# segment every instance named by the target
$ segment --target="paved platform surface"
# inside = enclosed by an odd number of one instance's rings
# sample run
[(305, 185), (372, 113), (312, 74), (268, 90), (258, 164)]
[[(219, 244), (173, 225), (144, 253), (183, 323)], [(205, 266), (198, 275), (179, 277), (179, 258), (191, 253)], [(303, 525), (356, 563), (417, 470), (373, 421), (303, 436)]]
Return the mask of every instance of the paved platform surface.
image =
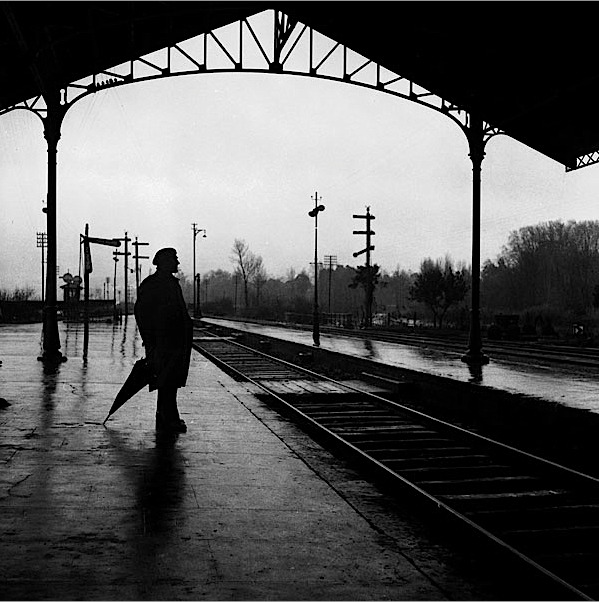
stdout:
[(60, 324), (62, 351), (69, 360), (51, 371), (36, 359), (40, 351), (41, 325), (0, 325), (0, 396), (11, 404), (0, 411), (0, 599), (7, 600), (487, 600), (521, 599), (503, 573), (484, 572), (471, 556), (463, 556), (399, 500), (392, 499), (257, 399), (246, 385), (234, 381), (194, 351), (188, 386), (180, 391), (179, 406), (190, 432), (179, 436), (158, 436), (154, 426), (155, 394), (142, 391), (115, 414), (104, 428), (101, 424), (120, 385), (143, 351), (133, 318), (125, 324), (91, 324), (87, 361), (82, 360), (83, 326)]

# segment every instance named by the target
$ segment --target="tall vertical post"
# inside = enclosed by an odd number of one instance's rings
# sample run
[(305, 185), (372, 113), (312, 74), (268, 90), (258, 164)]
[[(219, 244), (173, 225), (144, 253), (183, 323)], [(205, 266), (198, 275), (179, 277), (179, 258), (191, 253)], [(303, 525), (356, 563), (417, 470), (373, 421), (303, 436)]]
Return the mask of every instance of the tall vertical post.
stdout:
[(47, 237), (45, 232), (37, 232), (37, 247), (41, 249), (41, 300), (43, 304), (45, 300), (45, 249), (47, 245)]
[[(128, 296), (127, 292), (128, 282), (128, 256), (131, 254), (128, 250), (128, 242), (131, 240), (128, 236), (126, 231), (125, 233), (125, 237), (121, 239), (113, 239), (121, 241), (119, 240), (125, 241), (125, 247), (123, 252), (114, 251), (113, 254), (115, 257), (115, 262), (118, 261), (117, 256), (121, 255), (124, 256), (124, 277), (125, 299), (125, 320), (128, 315)], [(116, 313), (116, 263), (115, 264), (115, 315)]]
[(193, 311), (194, 317), (202, 318), (200, 306), (200, 295), (201, 291), (199, 287), (199, 280), (200, 276), (196, 272), (196, 237), (199, 232), (203, 232), (203, 238), (207, 237), (206, 229), (198, 228), (196, 223), (192, 223), (193, 237), (193, 268), (194, 288)]
[(485, 153), (484, 129), (482, 119), (474, 113), (470, 118), (470, 122), (468, 130), (468, 137), (473, 173), (472, 200), (473, 204), (472, 221), (472, 274), (471, 299), (470, 328), (468, 350), (461, 359), (464, 363), (480, 365), (489, 363), (489, 358), (482, 352), (482, 343), (480, 327), (480, 231), (481, 209), (481, 168)]
[(238, 284), (238, 273), (236, 270), (235, 274), (235, 278), (234, 297), (234, 315), (238, 314), (237, 313), (237, 304)]
[(89, 340), (89, 274), (91, 270), (91, 260), (89, 242), (89, 226), (86, 222), (85, 229), (85, 233), (83, 242), (85, 251), (84, 255), (85, 259), (84, 264), (84, 334), (83, 355), (83, 359), (87, 360), (87, 355)]
[(367, 276), (366, 307), (366, 325), (370, 327), (372, 324), (372, 314), (373, 292), (373, 275), (371, 271), (371, 236), (372, 232), (370, 226), (370, 222), (372, 218), (370, 211), (370, 207), (367, 207), (366, 214), (366, 272)]
[(196, 304), (196, 308), (194, 316), (198, 318), (202, 318), (201, 301), (201, 274), (198, 272), (195, 276), (195, 284)]
[(313, 342), (314, 346), (320, 346), (320, 341), (319, 319), (318, 296), (318, 253), (317, 249), (318, 229), (318, 213), (325, 210), (325, 205), (318, 205), (318, 193), (316, 192), (314, 197), (312, 197), (315, 203), (314, 209), (308, 212), (308, 216), (315, 218), (314, 225), (314, 293), (313, 316)]
[(57, 208), (57, 152), (61, 129), (61, 124), (66, 110), (60, 105), (60, 92), (56, 90), (45, 97), (47, 108), (47, 114), (44, 120), (44, 136), (47, 142), (48, 167), (47, 174), (47, 205), (46, 209), (47, 223), (47, 255), (46, 292), (43, 311), (43, 352), (39, 360), (52, 363), (66, 361), (60, 350), (61, 346), (58, 329), (57, 304), (57, 284), (56, 280), (57, 268), (57, 226), (56, 222)]
[(329, 270), (328, 279), (328, 313), (331, 314), (331, 293), (332, 271), (332, 267), (337, 265), (337, 256), (333, 255), (325, 255), (325, 264), (328, 264), (328, 272)]
[(128, 258), (129, 253), (128, 250), (128, 245), (129, 239), (125, 231), (124, 244), (125, 242), (124, 249), (124, 278), (125, 300), (125, 320), (128, 316)]
[(193, 237), (193, 298), (193, 316), (197, 318), (197, 287), (196, 264), (196, 237), (197, 233), (196, 229), (197, 225), (196, 223), (192, 223)]
[(116, 322), (118, 318), (117, 303), (117, 265), (119, 260), (118, 257), (119, 253), (117, 251), (113, 251), (114, 268), (113, 285), (113, 317)]
[(370, 213), (370, 207), (367, 206), (365, 215), (360, 215), (354, 214), (353, 218), (366, 219), (366, 230), (354, 230), (352, 234), (366, 235), (366, 248), (352, 254), (356, 257), (366, 252), (365, 272), (366, 280), (364, 284), (365, 288), (365, 326), (372, 326), (372, 307), (374, 287), (373, 279), (374, 275), (371, 268), (370, 253), (375, 247), (371, 243), (371, 236), (375, 234), (371, 229), (370, 225), (375, 216)]
[[(138, 238), (136, 235), (135, 240), (134, 244), (135, 248), (135, 253), (134, 257), (135, 261), (135, 273), (136, 287), (136, 291), (139, 287), (139, 267), (138, 242)], [(137, 292), (136, 292), (136, 296), (137, 296)]]
[(146, 246), (150, 243), (139, 242), (136, 235), (135, 240), (132, 244), (135, 248), (135, 252), (134, 256), (135, 262), (135, 267), (136, 289), (136, 300), (137, 298), (137, 292), (139, 288), (140, 282), (140, 276), (141, 268), (139, 264), (139, 259), (149, 259), (149, 256), (143, 256), (139, 255), (139, 246)]

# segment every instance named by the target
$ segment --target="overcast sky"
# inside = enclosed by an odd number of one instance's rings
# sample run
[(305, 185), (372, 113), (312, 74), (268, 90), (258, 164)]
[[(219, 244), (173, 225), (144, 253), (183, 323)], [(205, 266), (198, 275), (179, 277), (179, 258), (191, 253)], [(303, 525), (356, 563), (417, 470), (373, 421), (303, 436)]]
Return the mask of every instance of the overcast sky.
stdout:
[[(347, 84), (289, 75), (231, 73), (185, 76), (103, 90), (76, 103), (67, 113), (58, 150), (58, 263), (61, 273), (79, 271), (79, 236), (89, 222), (91, 235), (110, 238), (128, 236), (150, 244), (142, 249), (146, 256), (167, 245), (178, 248), (182, 271), (191, 276), (193, 249), (192, 221), (207, 230), (207, 238), (197, 237), (197, 271), (203, 274), (217, 268), (232, 270), (231, 251), (235, 237), (245, 240), (253, 252), (262, 256), (269, 276), (283, 277), (289, 269), (308, 269), (313, 258), (314, 220), (308, 216), (316, 191), (327, 209), (319, 215), (319, 259), (336, 254), (339, 264), (355, 266), (365, 259), (351, 255), (365, 246), (365, 237), (351, 234), (354, 229), (363, 229), (364, 222), (351, 218), (354, 213), (363, 214), (367, 205), (375, 217), (372, 260), (389, 272), (398, 267), (417, 271), (423, 258), (449, 255), (456, 261), (471, 261), (471, 167), (465, 135), (451, 120), (430, 109), (393, 96)], [(567, 173), (562, 165), (503, 135), (489, 142), (482, 172), (482, 219), (481, 260), (496, 259), (512, 230), (545, 220), (599, 220), (599, 165)], [(40, 120), (26, 111), (14, 111), (0, 117), (0, 289), (11, 290), (17, 286), (41, 287), (41, 250), (36, 247), (36, 232), (46, 230), (43, 202), (46, 195), (46, 145)], [(92, 291), (113, 275), (112, 247), (93, 246)], [(150, 261), (144, 260), (143, 275), (149, 274)], [(120, 262), (118, 279), (123, 282)]]

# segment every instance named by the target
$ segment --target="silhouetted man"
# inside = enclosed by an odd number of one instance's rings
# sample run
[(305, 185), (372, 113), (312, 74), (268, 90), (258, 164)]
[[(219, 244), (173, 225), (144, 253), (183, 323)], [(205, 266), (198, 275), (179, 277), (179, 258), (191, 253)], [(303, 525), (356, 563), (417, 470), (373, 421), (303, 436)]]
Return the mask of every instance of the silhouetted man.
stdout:
[(134, 310), (135, 316), (144, 346), (147, 362), (156, 377), (155, 383), (150, 384), (150, 390), (157, 388), (156, 428), (184, 433), (187, 429), (185, 422), (180, 418), (177, 403), (177, 389), (186, 385), (190, 361), (193, 327), (178, 280), (172, 275), (178, 271), (179, 262), (175, 248), (162, 248), (154, 255), (153, 263), (157, 268), (156, 272), (148, 277), (140, 284)]

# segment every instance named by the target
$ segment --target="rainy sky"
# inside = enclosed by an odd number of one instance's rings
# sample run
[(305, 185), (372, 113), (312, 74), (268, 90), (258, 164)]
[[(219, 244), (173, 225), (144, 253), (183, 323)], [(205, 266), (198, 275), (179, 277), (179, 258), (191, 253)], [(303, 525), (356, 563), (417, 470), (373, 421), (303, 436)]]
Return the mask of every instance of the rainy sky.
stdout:
[[(88, 222), (92, 237), (128, 237), (150, 244), (141, 248), (146, 256), (167, 245), (178, 248), (182, 273), (192, 275), (193, 239), (192, 223), (207, 230), (207, 237), (196, 237), (197, 272), (219, 269), (232, 270), (231, 249), (236, 238), (244, 239), (252, 252), (262, 256), (268, 275), (283, 278), (290, 269), (309, 271), (314, 252), (314, 220), (308, 216), (316, 192), (326, 208), (318, 217), (319, 260), (333, 254), (341, 265), (357, 265), (365, 259), (351, 254), (365, 247), (365, 237), (351, 234), (365, 225), (351, 215), (364, 214), (367, 206), (375, 217), (372, 260), (389, 273), (398, 268), (417, 271), (422, 259), (444, 257), (471, 262), (471, 167), (465, 135), (449, 118), (407, 100), (348, 84), (291, 75), (227, 73), (175, 77), (103, 90), (74, 104), (64, 120), (58, 155), (58, 273), (79, 273), (79, 237)], [(496, 136), (487, 146), (482, 175), (481, 261), (495, 259), (513, 230), (545, 220), (599, 220), (599, 165), (567, 173), (562, 165), (505, 136)], [(36, 233), (45, 231), (46, 147), (40, 119), (27, 111), (14, 111), (0, 117), (0, 289), (30, 286), (40, 290), (42, 250), (36, 247)], [(93, 246), (92, 291), (113, 276), (112, 247)], [(149, 274), (150, 261), (142, 260), (142, 276)]]

